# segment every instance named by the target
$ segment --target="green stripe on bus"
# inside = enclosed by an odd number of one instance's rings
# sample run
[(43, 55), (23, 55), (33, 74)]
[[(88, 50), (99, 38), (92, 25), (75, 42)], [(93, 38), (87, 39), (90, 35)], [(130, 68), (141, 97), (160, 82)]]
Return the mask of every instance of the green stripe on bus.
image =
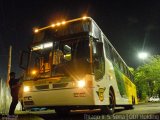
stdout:
[(114, 66), (114, 69), (117, 83), (120, 94), (122, 97), (126, 97), (127, 96), (126, 92), (125, 83), (123, 78), (123, 74)]

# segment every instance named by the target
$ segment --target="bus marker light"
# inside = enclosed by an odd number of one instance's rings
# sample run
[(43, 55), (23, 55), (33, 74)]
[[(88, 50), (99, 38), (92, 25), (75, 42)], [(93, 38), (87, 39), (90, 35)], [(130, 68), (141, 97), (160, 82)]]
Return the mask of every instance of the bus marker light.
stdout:
[(58, 26), (59, 26), (62, 24), (60, 23), (55, 24)]
[(51, 27), (55, 27), (55, 24), (52, 24)]
[(88, 17), (85, 16), (81, 18), (83, 19), (84, 20)]
[(40, 31), (37, 29), (35, 29), (34, 32), (37, 33)]
[(62, 22), (63, 26), (66, 22), (64, 21)]

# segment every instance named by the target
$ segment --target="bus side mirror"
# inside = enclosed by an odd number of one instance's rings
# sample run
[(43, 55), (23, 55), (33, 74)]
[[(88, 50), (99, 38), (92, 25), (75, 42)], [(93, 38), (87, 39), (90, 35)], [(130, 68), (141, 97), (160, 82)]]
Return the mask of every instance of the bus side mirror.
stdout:
[(97, 42), (96, 45), (96, 53), (97, 51), (96, 55), (99, 59), (100, 58), (103, 56), (103, 43), (101, 42)]
[(21, 68), (25, 70), (27, 69), (29, 64), (29, 60), (30, 52), (25, 51), (21, 51), (20, 55), (19, 66)]

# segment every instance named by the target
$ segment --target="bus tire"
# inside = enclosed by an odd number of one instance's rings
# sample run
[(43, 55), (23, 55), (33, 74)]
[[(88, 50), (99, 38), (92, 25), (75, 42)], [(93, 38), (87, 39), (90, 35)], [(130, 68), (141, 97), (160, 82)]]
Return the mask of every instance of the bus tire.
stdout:
[(66, 108), (55, 108), (55, 111), (57, 115), (68, 115), (70, 113), (70, 109)]
[(101, 112), (105, 114), (109, 114), (112, 115), (114, 113), (115, 109), (115, 98), (114, 94), (112, 90), (110, 90), (109, 93), (109, 100), (110, 104), (108, 105), (102, 106), (101, 108)]

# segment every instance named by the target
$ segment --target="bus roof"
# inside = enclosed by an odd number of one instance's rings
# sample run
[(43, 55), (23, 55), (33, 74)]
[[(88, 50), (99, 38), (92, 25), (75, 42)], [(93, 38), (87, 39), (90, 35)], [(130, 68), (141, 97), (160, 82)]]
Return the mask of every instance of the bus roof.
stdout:
[(89, 19), (90, 19), (94, 20), (90, 17), (87, 17), (85, 16), (81, 18), (78, 18), (66, 21), (58, 22), (54, 24), (51, 24), (51, 25), (40, 28), (36, 28), (34, 31), (35, 33), (39, 33), (38, 32), (49, 28), (53, 28), (57, 26), (57, 27), (61, 25), (65, 25), (65, 24), (73, 22), (78, 21)]

